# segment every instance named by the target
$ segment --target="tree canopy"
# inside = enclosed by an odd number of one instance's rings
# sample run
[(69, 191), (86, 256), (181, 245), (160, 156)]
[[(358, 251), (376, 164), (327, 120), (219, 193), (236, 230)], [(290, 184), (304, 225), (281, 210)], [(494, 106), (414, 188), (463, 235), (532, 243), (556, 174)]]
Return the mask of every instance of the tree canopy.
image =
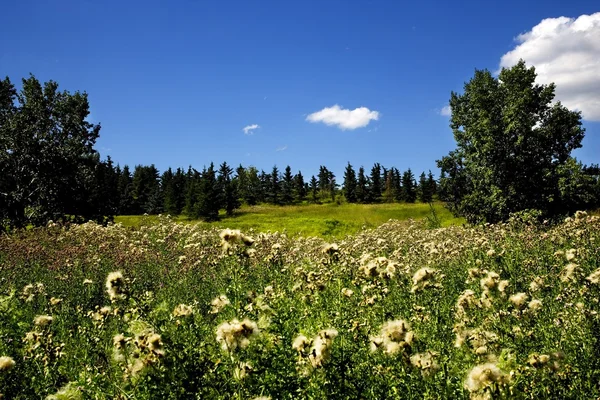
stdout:
[(464, 94), (451, 93), (450, 104), (452, 113), (450, 126), (458, 147), (436, 163), (442, 171), (441, 189), (449, 206), (455, 213), (466, 217), (469, 222), (495, 222), (507, 219), (511, 213), (535, 208), (547, 216), (570, 211), (585, 201), (586, 185), (575, 185), (566, 177), (573, 177), (582, 171), (582, 166), (571, 157), (572, 150), (580, 147), (584, 134), (580, 112), (567, 110), (560, 102), (553, 102), (555, 95), (555, 85), (535, 84), (536, 75), (534, 67), (528, 67), (523, 60), (511, 68), (503, 68), (498, 77), (486, 70), (476, 70), (474, 77), (464, 85)]
[(87, 93), (59, 91), (57, 83), (52, 81), (41, 84), (33, 75), (22, 81), (22, 88), (19, 93), (8, 77), (0, 82), (0, 189), (0, 228), (45, 224), (50, 219), (56, 220), (66, 217), (84, 219), (102, 219), (107, 210), (103, 210), (97, 189), (102, 183), (97, 181), (100, 165), (99, 156), (93, 147), (99, 135), (100, 125), (94, 125), (85, 119), (90, 114)]

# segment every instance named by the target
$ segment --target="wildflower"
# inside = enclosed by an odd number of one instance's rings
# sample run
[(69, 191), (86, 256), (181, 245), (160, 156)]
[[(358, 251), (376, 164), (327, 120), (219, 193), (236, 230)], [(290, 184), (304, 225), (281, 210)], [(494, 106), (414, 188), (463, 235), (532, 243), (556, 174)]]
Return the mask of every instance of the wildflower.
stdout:
[(572, 263), (568, 263), (561, 272), (560, 275), (560, 280), (563, 282), (567, 282), (576, 280), (576, 275), (579, 271), (579, 267), (578, 264)]
[(509, 301), (517, 308), (522, 308), (522, 307), (525, 303), (526, 302), (528, 297), (526, 293), (521, 292), (513, 295), (509, 297)]
[(350, 297), (352, 296), (354, 292), (350, 289), (346, 288), (343, 288), (341, 291), (342, 295), (347, 296), (345, 297)]
[(93, 281), (90, 279), (85, 279), (83, 282), (84, 285), (89, 284), (93, 284)]
[(382, 325), (379, 336), (371, 337), (371, 350), (374, 351), (380, 348), (387, 354), (393, 354), (404, 349), (406, 347), (410, 347), (414, 338), (414, 333), (410, 330), (410, 326), (405, 320), (395, 320), (391, 321), (387, 321)]
[(430, 376), (438, 370), (439, 366), (435, 360), (437, 353), (429, 351), (422, 353), (416, 354), (410, 357), (410, 362), (412, 366), (420, 370), (423, 376), (426, 377)]
[(571, 261), (575, 259), (576, 255), (576, 249), (572, 248), (573, 249), (570, 249), (565, 252), (565, 256), (566, 260), (570, 262)]
[(61, 399), (78, 400), (83, 399), (83, 395), (78, 386), (74, 382), (70, 382), (65, 386), (60, 389), (56, 394), (50, 395), (46, 397), (46, 400), (63, 400)]
[(305, 336), (301, 334), (295, 338), (292, 344), (292, 348), (302, 354), (311, 345), (312, 341)]
[(56, 305), (60, 304), (63, 300), (59, 298), (52, 297), (50, 300), (50, 304), (54, 306), (55, 305)]
[(333, 243), (329, 244), (325, 244), (322, 249), (322, 252), (328, 255), (332, 255), (338, 252), (339, 251), (339, 247), (336, 243)]
[(119, 299), (123, 299), (125, 296), (124, 285), (125, 281), (123, 276), (120, 271), (116, 271), (108, 274), (105, 285), (111, 301), (114, 301)]
[(183, 304), (179, 304), (173, 311), (173, 315), (176, 317), (185, 317), (190, 315), (194, 312), (191, 306)]
[(1, 357), (0, 358), (0, 371), (8, 371), (14, 367), (16, 363), (15, 363), (14, 359), (8, 356), (3, 356)]
[(52, 316), (44, 315), (39, 315), (34, 318), (34, 324), (37, 326), (44, 327), (48, 325), (53, 321), (53, 317)]
[(163, 345), (161, 337), (159, 334), (154, 333), (147, 337), (146, 344), (149, 350), (153, 353), (160, 356), (164, 355)]
[(509, 375), (505, 374), (495, 363), (485, 363), (474, 367), (470, 372), (464, 386), (470, 393), (476, 392), (489, 386), (495, 383), (500, 384), (506, 384), (510, 380)]
[(422, 290), (428, 287), (436, 287), (438, 288), (442, 286), (436, 282), (436, 278), (439, 274), (439, 270), (434, 269), (425, 267), (426, 268), (422, 268), (415, 272), (412, 279), (413, 281), (413, 285), (410, 292), (414, 293), (420, 290)]
[(121, 349), (125, 347), (127, 341), (126, 337), (122, 334), (118, 334), (113, 337), (113, 346), (117, 349)]
[(309, 356), (309, 359), (313, 368), (321, 367), (325, 361), (329, 358), (333, 341), (338, 334), (338, 331), (334, 329), (326, 329), (320, 331), (313, 341)]
[(217, 342), (221, 343), (222, 350), (234, 351), (237, 348), (246, 348), (250, 342), (250, 338), (257, 335), (259, 331), (257, 324), (249, 319), (244, 319), (241, 323), (238, 319), (234, 319), (228, 322), (224, 322), (217, 327), (217, 334), (216, 332)]
[(492, 257), (495, 256), (496, 253), (494, 249), (489, 249), (486, 253), (486, 254), (488, 257)]
[(254, 369), (250, 363), (246, 362), (240, 362), (236, 367), (233, 372), (233, 375), (236, 380), (242, 380), (254, 370)]
[(593, 284), (597, 284), (600, 283), (600, 268), (598, 268), (587, 277), (586, 276), (586, 280)]
[(530, 284), (529, 286), (531, 291), (534, 292), (540, 290), (544, 285), (544, 281), (543, 277), (539, 276), (538, 276), (534, 278), (534, 279)]
[(230, 305), (230, 301), (225, 295), (221, 295), (212, 300), (211, 305), (212, 307), (210, 312), (211, 314), (215, 314), (219, 313), (222, 309), (228, 305)]
[(530, 310), (535, 312), (536, 311), (540, 310), (542, 306), (542, 304), (541, 300), (537, 299), (534, 299), (529, 302), (528, 307)]

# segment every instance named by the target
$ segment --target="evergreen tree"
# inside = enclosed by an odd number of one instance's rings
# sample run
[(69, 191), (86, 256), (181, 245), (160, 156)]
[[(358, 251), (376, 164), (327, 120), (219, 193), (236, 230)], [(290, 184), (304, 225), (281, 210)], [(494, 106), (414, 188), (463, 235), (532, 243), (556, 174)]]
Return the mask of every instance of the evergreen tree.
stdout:
[(403, 173), (402, 180), (403, 198), (406, 202), (410, 203), (414, 203), (416, 199), (417, 195), (414, 178), (414, 176), (410, 168)]
[(259, 175), (258, 170), (253, 166), (249, 166), (246, 170), (247, 183), (244, 197), (243, 197), (247, 204), (254, 205), (260, 203), (265, 202), (265, 197), (262, 184)]
[(306, 185), (302, 174), (300, 170), (294, 177), (294, 195), (296, 200), (300, 202), (304, 201), (306, 197), (307, 194)]
[(133, 206), (132, 179), (130, 171), (128, 165), (125, 165), (122, 170), (118, 180), (118, 187), (119, 197), (118, 214), (123, 215), (130, 215), (135, 213)]
[(309, 185), (309, 189), (311, 194), (311, 200), (314, 204), (318, 202), (318, 182), (314, 175), (311, 178)]
[(271, 175), (266, 173), (262, 169), (259, 176), (260, 184), (260, 192), (262, 196), (261, 201), (268, 203), (272, 201), (271, 196), (271, 190), (272, 182)]
[(357, 183), (356, 174), (351, 164), (349, 162), (345, 170), (344, 177), (344, 183), (343, 187), (344, 195), (348, 203), (357, 203)]
[(216, 174), (214, 168), (214, 163), (211, 163), (208, 169), (204, 168), (200, 180), (200, 186), (199, 197), (195, 207), (195, 214), (197, 218), (200, 218), (206, 221), (215, 221), (219, 219), (219, 214), (221, 194), (218, 188)]
[(175, 196), (175, 204), (174, 215), (179, 215), (182, 213), (185, 206), (186, 190), (186, 177), (184, 172), (182, 168), (177, 168), (173, 178), (173, 184), (172, 182), (173, 189)]
[(432, 201), (432, 197), (430, 188), (427, 179), (426, 175), (423, 171), (419, 178), (418, 189), (418, 197), (419, 201), (424, 203), (428, 203)]
[(294, 183), (293, 176), (291, 172), (291, 168), (288, 164), (286, 167), (283, 175), (283, 179), (281, 183), (281, 198), (282, 203), (287, 205), (292, 204), (294, 200), (294, 196), (293, 192), (294, 188)]
[(199, 172), (190, 166), (185, 176), (186, 181), (185, 190), (186, 193), (185, 198), (185, 204), (183, 212), (189, 218), (197, 218), (196, 206), (198, 202), (200, 196), (201, 188), (201, 176)]
[(375, 163), (371, 170), (370, 178), (369, 197), (369, 202), (379, 202), (381, 197), (382, 190), (381, 173), (381, 167), (379, 163)]
[(394, 202), (395, 198), (394, 177), (394, 172), (393, 168), (386, 172), (385, 178), (386, 176), (383, 196), (384, 202), (389, 203)]
[(281, 205), (281, 198), (280, 194), (281, 190), (281, 186), (279, 172), (277, 167), (275, 164), (270, 175), (270, 180), (269, 191), (267, 194), (270, 203), (277, 205)]
[(357, 202), (365, 204), (364, 203), (368, 202), (368, 196), (369, 198), (368, 189), (368, 185), (369, 183), (367, 178), (365, 175), (365, 171), (362, 165), (359, 169), (357, 182), (356, 195)]
[(228, 216), (233, 215), (234, 210), (240, 207), (236, 184), (232, 179), (233, 169), (224, 162), (220, 165), (217, 181), (217, 191), (219, 208), (224, 208)]
[(431, 196), (432, 200), (437, 193), (437, 185), (436, 180), (435, 180), (431, 171), (432, 170), (429, 170), (427, 179), (427, 183)]
[(163, 208), (164, 212), (173, 215), (177, 215), (177, 199), (174, 184), (174, 175), (171, 168), (168, 168), (162, 175), (160, 179), (161, 181), (161, 187), (163, 194)]
[(397, 201), (402, 201), (403, 196), (402, 189), (401, 180), (401, 176), (400, 172), (397, 168), (393, 168), (391, 169), (392, 175), (392, 182), (394, 195), (394, 199)]

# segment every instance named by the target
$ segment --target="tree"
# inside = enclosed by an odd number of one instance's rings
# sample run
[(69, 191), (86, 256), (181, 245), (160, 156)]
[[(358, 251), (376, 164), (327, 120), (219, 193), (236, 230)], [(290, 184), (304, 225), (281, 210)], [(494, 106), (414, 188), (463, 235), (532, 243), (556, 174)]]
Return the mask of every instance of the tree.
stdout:
[(207, 222), (219, 220), (219, 214), (221, 194), (217, 186), (216, 174), (214, 168), (214, 163), (211, 163), (208, 169), (204, 168), (201, 174), (198, 196), (198, 200), (194, 207), (195, 211), (195, 218), (201, 218)]
[(357, 182), (356, 195), (357, 202), (362, 203), (367, 203), (369, 195), (368, 194), (368, 187), (369, 183), (368, 179), (365, 175), (364, 167), (361, 166), (359, 169)]
[(344, 195), (346, 199), (349, 203), (357, 203), (357, 185), (356, 174), (351, 164), (349, 162), (345, 170), (344, 177), (344, 183), (343, 187)]
[[(559, 189), (560, 180), (568, 170), (579, 169), (580, 165), (572, 162), (570, 154), (575, 149), (580, 147), (585, 132), (581, 125), (581, 113), (567, 110), (559, 101), (553, 104), (555, 84), (543, 85), (535, 83), (536, 75), (535, 68), (527, 68), (522, 60), (512, 68), (503, 68), (497, 79), (487, 70), (476, 70), (473, 78), (465, 84), (463, 94), (451, 93), (450, 104), (452, 112), (450, 124), (458, 147), (437, 162), (444, 175), (440, 180), (440, 186), (451, 210), (456, 214), (465, 216), (469, 222), (495, 222), (507, 219), (511, 213), (528, 209), (537, 209), (548, 215), (554, 215), (569, 210), (577, 200), (571, 197), (573, 191)], [(580, 177), (580, 173), (573, 173), (573, 177)]]
[(414, 180), (414, 176), (410, 168), (402, 174), (402, 194), (403, 200), (409, 203), (414, 203), (417, 197), (416, 184)]
[(318, 202), (318, 182), (314, 175), (311, 178), (309, 185), (309, 189), (311, 194), (311, 200), (314, 204)]
[(394, 202), (396, 195), (395, 197), (394, 176), (394, 168), (392, 168), (385, 173), (385, 186), (383, 196), (384, 201), (388, 203)]
[(217, 191), (219, 208), (225, 209), (227, 215), (229, 216), (233, 215), (234, 210), (240, 207), (240, 204), (236, 184), (232, 179), (233, 169), (224, 161), (220, 166), (217, 181)]
[(89, 105), (86, 93), (59, 92), (57, 82), (49, 81), (43, 85), (32, 75), (23, 81), (22, 90), (18, 93), (8, 77), (0, 82), (0, 179), (0, 230), (10, 227), (23, 227), (29, 224), (42, 225), (49, 220), (72, 218), (83, 220), (93, 218), (104, 220), (95, 204), (90, 203), (100, 160), (93, 147), (99, 135), (100, 125), (95, 125), (85, 120), (89, 114)]
[(305, 200), (307, 194), (306, 185), (302, 174), (301, 171), (297, 171), (299, 172), (294, 176), (294, 194), (297, 201), (301, 202)]
[(294, 188), (294, 184), (293, 175), (291, 171), (291, 166), (287, 165), (284, 171), (283, 178), (281, 184), (281, 191), (282, 203), (288, 205), (293, 203), (294, 199), (294, 193), (293, 195)]
[(382, 190), (381, 171), (381, 167), (379, 163), (375, 163), (371, 169), (370, 180), (371, 183), (369, 189), (369, 202), (379, 202), (381, 198)]

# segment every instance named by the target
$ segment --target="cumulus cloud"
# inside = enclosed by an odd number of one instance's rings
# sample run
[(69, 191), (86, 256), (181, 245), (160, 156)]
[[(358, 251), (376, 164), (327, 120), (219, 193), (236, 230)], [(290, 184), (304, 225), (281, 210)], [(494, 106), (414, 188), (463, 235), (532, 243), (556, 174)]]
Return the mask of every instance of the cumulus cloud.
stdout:
[(279, 147), (274, 151), (278, 152), (287, 150), (287, 147), (289, 146), (285, 145), (280, 147)]
[(375, 111), (372, 111), (365, 107), (360, 107), (353, 110), (347, 109), (343, 109), (337, 104), (331, 107), (327, 107), (321, 110), (308, 115), (306, 118), (307, 121), (314, 123), (322, 122), (329, 126), (334, 125), (343, 130), (352, 130), (367, 126), (371, 120), (379, 120), (379, 112)]
[(245, 127), (243, 129), (244, 134), (249, 135), (253, 134), (253, 131), (256, 129), (260, 128), (260, 126), (256, 124), (252, 124)]
[(556, 83), (556, 99), (561, 101), (568, 108), (582, 111), (583, 118), (593, 121), (600, 121), (600, 12), (590, 15), (582, 15), (575, 19), (564, 17), (544, 19), (530, 30), (518, 36), (516, 40), (519, 44), (511, 51), (503, 55), (500, 62), (500, 67), (509, 67), (515, 65), (520, 59), (524, 59), (528, 65), (534, 65), (538, 74), (537, 81), (546, 84), (552, 82)]
[(439, 114), (443, 116), (451, 116), (451, 107), (448, 105), (443, 107), (439, 110)]

